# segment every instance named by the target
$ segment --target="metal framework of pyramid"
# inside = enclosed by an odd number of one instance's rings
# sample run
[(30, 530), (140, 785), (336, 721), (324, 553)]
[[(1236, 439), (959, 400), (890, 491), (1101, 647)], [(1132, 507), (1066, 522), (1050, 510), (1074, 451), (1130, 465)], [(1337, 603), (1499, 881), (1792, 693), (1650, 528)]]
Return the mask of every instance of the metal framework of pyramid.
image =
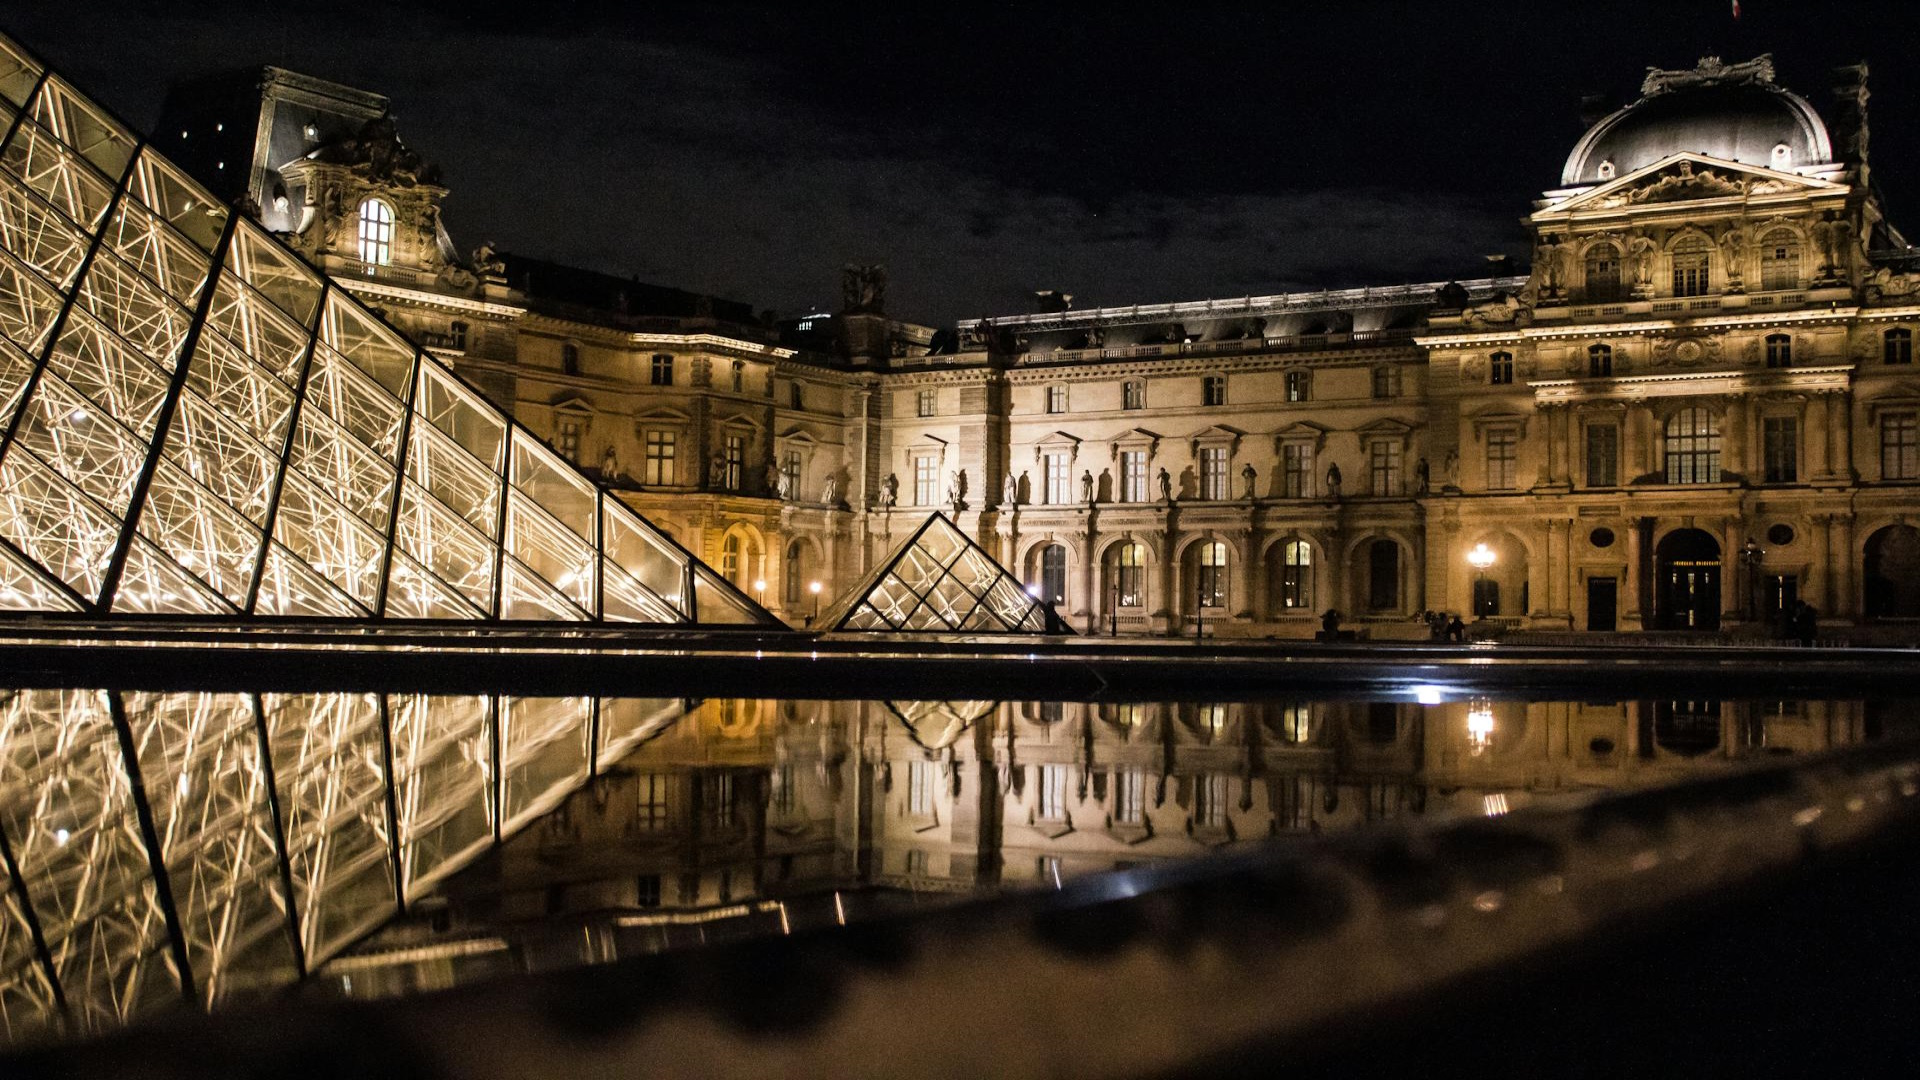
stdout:
[(1072, 632), (1047, 604), (1028, 594), (1019, 581), (942, 513), (935, 512), (876, 568), (824, 612), (819, 624), (828, 631), (1067, 634)]
[(244, 215), (228, 209), (103, 109), (0, 35), (0, 611), (379, 619), (491, 619), (781, 626), (775, 618), (577, 469)]

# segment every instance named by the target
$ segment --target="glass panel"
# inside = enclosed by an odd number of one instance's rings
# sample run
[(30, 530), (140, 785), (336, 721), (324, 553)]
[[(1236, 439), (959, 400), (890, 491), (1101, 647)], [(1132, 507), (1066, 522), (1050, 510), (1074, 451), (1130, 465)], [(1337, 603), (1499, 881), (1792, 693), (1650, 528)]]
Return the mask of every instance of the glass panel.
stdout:
[(407, 897), (412, 899), (424, 894), (433, 883), (493, 840), (495, 819), (490, 698), (479, 696), (395, 695), (390, 701), (397, 810)]
[(109, 328), (165, 370), (172, 371), (176, 355), (187, 334), (190, 321), (189, 313), (157, 290), (119, 257), (100, 251), (90, 266), (80, 288), (81, 305)]
[(326, 315), (321, 326), (324, 340), (396, 397), (403, 395), (413, 371), (414, 352), (401, 338), (340, 291), (328, 294)]
[(258, 527), (241, 518), (178, 468), (163, 461), (156, 470), (140, 524), (140, 533), (156, 542), (176, 562), (226, 597), (236, 608), (244, 605), (263, 537)]
[(16, 106), (24, 105), (43, 69), (15, 47), (4, 37), (0, 35), (0, 97)]
[(33, 457), (16, 447), (0, 463), (0, 532), (41, 567), (54, 574), (87, 599), (97, 598), (107, 562), (122, 530), (119, 520), (102, 513), (77, 490)]
[(130, 193), (204, 251), (212, 251), (226, 222), (227, 211), (219, 202), (156, 152), (152, 147), (147, 147), (136, 164)]
[(532, 816), (549, 808), (586, 778), (591, 726), (591, 697), (543, 698), (507, 697), (502, 702), (500, 711), (502, 792), (504, 829), (513, 829)]
[(598, 726), (600, 742), (598, 765), (602, 773), (635, 747), (662, 731), (686, 712), (683, 703), (676, 699), (627, 698), (602, 698), (599, 704), (600, 711)]
[(482, 612), (491, 611), (493, 606), (493, 577), (496, 547), (409, 479), (403, 485), (398, 526), (399, 547), (458, 590)]
[(417, 619), (475, 619), (484, 617), (484, 610), (468, 603), (451, 587), (420, 566), (402, 552), (394, 552), (384, 613), (387, 617)]
[(32, 360), (9, 342), (0, 341), (0, 429), (4, 429), (10, 422), (19, 402), (20, 396), (31, 374)]
[(73, 392), (63, 381), (49, 373), (42, 377), (24, 411), (9, 457), (18, 453), (21, 447), (29, 448), (43, 461), (103, 504), (110, 513), (124, 514), (134, 485), (148, 453), (146, 445), (134, 439), (96, 407)]
[(595, 554), (592, 547), (564, 529), (519, 492), (509, 494), (506, 547), (510, 553), (585, 610), (593, 609)]
[(570, 465), (539, 443), (524, 429), (515, 429), (513, 440), (511, 480), (513, 484), (582, 538), (590, 541), (594, 538), (596, 497), (594, 487)]
[(227, 267), (269, 299), (297, 325), (310, 326), (320, 299), (323, 284), (314, 272), (270, 239), (257, 223), (244, 217), (237, 225), (227, 256)]
[(300, 362), (306, 353), (310, 335), (302, 327), (287, 319), (258, 293), (223, 272), (216, 285), (206, 322), (254, 361), (291, 387), (297, 384)]
[(499, 502), (503, 486), (501, 478), (473, 458), (450, 439), (426, 424), (412, 427), (412, 444), (407, 461), (409, 476), (434, 494), (440, 501), (490, 538), (496, 536), (499, 525)]
[(183, 394), (166, 442), (167, 459), (254, 523), (264, 523), (272, 485), (279, 461), (258, 443), (241, 432), (195, 394)]
[(90, 316), (77, 310), (71, 313), (49, 362), (49, 368), (96, 405), (106, 415), (132, 431), (143, 442), (149, 441), (169, 384), (167, 376), (137, 352), (127, 347)]
[(113, 1028), (137, 1011), (179, 999), (178, 983), (166, 959), (166, 930), (136, 812), (133, 791), (105, 693), (98, 691), (27, 691), (12, 696), (0, 710), (0, 819), (46, 941), (71, 1014), (82, 1032)]
[(711, 571), (702, 565), (694, 565), (695, 616), (699, 624), (741, 625), (753, 625), (761, 622), (760, 617)]
[(22, 562), (10, 552), (0, 547), (0, 610), (25, 611), (75, 611), (81, 609), (69, 596), (52, 585), (34, 568)]
[(652, 526), (609, 497), (604, 504), (604, 526), (603, 541), (607, 558), (615, 562), (648, 590), (678, 606), (682, 603), (680, 595), (684, 587), (684, 568), (689, 557), (655, 533)]
[(285, 917), (287, 903), (278, 863), (278, 840), (271, 815), (251, 696), (236, 694), (127, 694), (125, 706), (143, 781), (200, 1000), (209, 1005), (248, 991), (255, 993), (294, 982), (298, 975)]
[(81, 231), (43, 199), (10, 174), (0, 170), (0, 246), (60, 287), (69, 286), (83, 259), (88, 240)]
[(130, 133), (89, 102), (58, 76), (49, 76), (31, 107), (32, 118), (77, 151), (109, 178), (116, 180), (123, 174), (137, 141)]
[(191, 305), (207, 279), (209, 260), (174, 230), (135, 202), (123, 201), (116, 209), (105, 230), (105, 239), (121, 257), (148, 280), (184, 305)]
[(385, 531), (392, 509), (393, 486), (398, 478), (393, 466), (348, 434), (319, 411), (308, 407), (302, 414), (291, 452), (292, 470), (313, 481), (376, 530)]
[(404, 406), (378, 387), (330, 349), (316, 346), (312, 371), (306, 391), (307, 405), (318, 404), (323, 411), (363, 443), (390, 461), (395, 461)]
[(384, 536), (369, 527), (299, 474), (289, 472), (284, 478), (276, 516), (275, 538), (312, 568), (370, 610), (374, 605), (386, 544)]
[(13, 889), (10, 876), (0, 874), (0, 1037), (17, 1046), (53, 1034), (60, 1012), (37, 956), (24, 912), (24, 899)]
[(507, 423), (500, 414), (432, 361), (422, 364), (422, 383), (417, 409), (436, 428), (450, 437), (491, 470), (501, 470), (501, 450), (505, 443)]
[(356, 936), (397, 912), (386, 818), (386, 782), (379, 698), (369, 694), (267, 695), (263, 700), (300, 925), (310, 965), (315, 965)]
[(333, 618), (365, 618), (369, 613), (277, 543), (269, 549), (255, 608), (256, 612), (269, 615)]
[(198, 396), (215, 406), (224, 420), (276, 454), (285, 439), (285, 426), (291, 415), (294, 395), (264, 369), (254, 363), (219, 334), (204, 332), (197, 341), (194, 356), (189, 366), (187, 384)]
[(503, 562), (502, 575), (501, 618), (523, 620), (578, 621), (589, 617), (538, 576), (509, 557)]
[(130, 546), (124, 571), (111, 605), (115, 613), (180, 614), (226, 615), (235, 610), (177, 566), (143, 537), (136, 536)]
[[(61, 305), (58, 295), (35, 274), (18, 262), (0, 254), (0, 333), (31, 354), (37, 355), (43, 346)], [(0, 247), (5, 244), (4, 225), (0, 223)]]
[(85, 232), (94, 233), (111, 200), (113, 186), (39, 125), (29, 120), (22, 120), (0, 156), (0, 165), (11, 172)]
[(665, 600), (631, 579), (617, 564), (608, 559), (602, 559), (604, 618), (609, 620), (651, 623), (674, 623), (686, 621), (684, 614)]

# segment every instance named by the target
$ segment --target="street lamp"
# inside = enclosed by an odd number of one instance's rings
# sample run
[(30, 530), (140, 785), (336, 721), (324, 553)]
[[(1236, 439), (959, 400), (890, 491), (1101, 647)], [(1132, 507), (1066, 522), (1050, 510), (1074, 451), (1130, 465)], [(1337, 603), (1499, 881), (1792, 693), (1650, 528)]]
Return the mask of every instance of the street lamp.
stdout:
[(763, 579), (755, 579), (754, 586), (757, 596), (756, 598), (761, 607), (764, 608), (764, 593), (766, 586), (766, 581)]
[(809, 583), (809, 589), (813, 599), (813, 610), (808, 619), (809, 627), (818, 616), (820, 597), (823, 587), (820, 581), (816, 580)]
[(1741, 561), (1745, 568), (1747, 581), (1747, 620), (1752, 621), (1757, 619), (1760, 607), (1760, 565), (1765, 552), (1752, 537), (1748, 537), (1740, 552)]
[(1497, 554), (1484, 542), (1479, 542), (1467, 555), (1467, 560), (1477, 571), (1473, 600), (1476, 620), (1490, 613), (1487, 609), (1495, 606), (1488, 603), (1485, 595), (1487, 583), (1486, 574), (1497, 560)]

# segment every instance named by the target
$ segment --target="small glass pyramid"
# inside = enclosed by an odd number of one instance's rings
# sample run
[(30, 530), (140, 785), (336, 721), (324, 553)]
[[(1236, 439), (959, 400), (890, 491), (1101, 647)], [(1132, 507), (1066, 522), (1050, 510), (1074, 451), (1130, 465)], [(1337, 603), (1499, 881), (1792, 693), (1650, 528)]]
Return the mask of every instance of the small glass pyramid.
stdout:
[(1028, 594), (1016, 579), (942, 513), (935, 512), (882, 563), (824, 612), (818, 625), (826, 631), (1064, 634), (1072, 632), (1051, 608)]

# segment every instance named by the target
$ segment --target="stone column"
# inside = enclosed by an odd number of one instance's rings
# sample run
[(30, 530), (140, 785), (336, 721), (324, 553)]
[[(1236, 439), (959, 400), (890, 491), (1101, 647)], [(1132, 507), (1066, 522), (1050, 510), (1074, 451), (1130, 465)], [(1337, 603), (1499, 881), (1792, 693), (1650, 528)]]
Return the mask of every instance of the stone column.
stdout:
[(1721, 619), (1723, 625), (1737, 624), (1743, 621), (1751, 586), (1747, 580), (1741, 552), (1745, 540), (1743, 519), (1737, 516), (1722, 518), (1722, 558)]
[(1828, 612), (1835, 617), (1851, 621), (1859, 615), (1857, 600), (1858, 592), (1855, 573), (1856, 557), (1854, 542), (1854, 515), (1850, 513), (1833, 514), (1833, 534), (1831, 555), (1834, 585), (1831, 607)]
[(1409, 570), (1410, 590), (1408, 610), (1418, 612), (1427, 609), (1427, 583), (1426, 560), (1427, 542), (1425, 524), (1420, 522), (1411, 533), (1411, 549)]
[(1084, 617), (1085, 628), (1088, 633), (1097, 633), (1099, 620), (1106, 609), (1107, 598), (1101, 590), (1097, 555), (1098, 545), (1098, 529), (1095, 520), (1090, 517), (1085, 535), (1082, 539), (1081, 564), (1080, 569), (1082, 602), (1073, 613)]
[(1653, 448), (1649, 411), (1643, 404), (1629, 404), (1623, 417), (1622, 433), (1624, 444), (1624, 475), (1620, 478), (1624, 484), (1652, 471), (1650, 460)]
[(1268, 601), (1269, 594), (1266, 561), (1259, 550), (1265, 539), (1264, 530), (1250, 528), (1242, 533), (1245, 550), (1244, 565), (1241, 576), (1243, 587), (1238, 617), (1254, 620), (1266, 620), (1272, 617)]
[(1348, 601), (1348, 576), (1346, 572), (1346, 562), (1342, 548), (1343, 534), (1339, 529), (1317, 534), (1314, 538), (1323, 556), (1324, 583), (1319, 586), (1316, 595), (1318, 606), (1312, 613), (1316, 616), (1328, 608), (1334, 608), (1345, 614), (1351, 610), (1351, 605)]
[(1646, 528), (1651, 519), (1643, 517), (1630, 517), (1626, 519), (1627, 543), (1626, 580), (1622, 582), (1619, 599), (1622, 609), (1617, 623), (1622, 630), (1642, 630), (1650, 617), (1647, 576), (1645, 567), (1646, 555)]
[(1721, 440), (1722, 452), (1721, 467), (1723, 472), (1745, 475), (1748, 469), (1747, 440), (1748, 429), (1745, 412), (1746, 397), (1742, 395), (1728, 398)]
[(1574, 576), (1571, 555), (1571, 537), (1573, 518), (1555, 518), (1551, 523), (1551, 556), (1553, 560), (1552, 586), (1554, 593), (1550, 614), (1565, 621), (1568, 627), (1572, 626), (1571, 596)]
[(1531, 621), (1537, 621), (1543, 618), (1551, 608), (1551, 565), (1552, 525), (1549, 519), (1534, 534), (1540, 558), (1530, 558), (1527, 567), (1528, 597), (1527, 610), (1521, 613)]
[(1809, 458), (1809, 478), (1822, 478), (1830, 476), (1832, 467), (1828, 436), (1828, 407), (1823, 395), (1812, 399), (1803, 413), (1806, 425), (1805, 442)]
[(1833, 582), (1831, 528), (1833, 516), (1829, 514), (1814, 514), (1811, 519), (1815, 528), (1814, 541), (1815, 555), (1811, 566), (1817, 580), (1808, 583), (1808, 592), (1815, 596), (1814, 602), (1822, 615), (1830, 614), (1833, 608)]
[(1834, 438), (1833, 473), (1843, 478), (1852, 479), (1857, 475), (1852, 457), (1852, 421), (1851, 396), (1849, 392), (1842, 391), (1829, 396), (1830, 425)]

